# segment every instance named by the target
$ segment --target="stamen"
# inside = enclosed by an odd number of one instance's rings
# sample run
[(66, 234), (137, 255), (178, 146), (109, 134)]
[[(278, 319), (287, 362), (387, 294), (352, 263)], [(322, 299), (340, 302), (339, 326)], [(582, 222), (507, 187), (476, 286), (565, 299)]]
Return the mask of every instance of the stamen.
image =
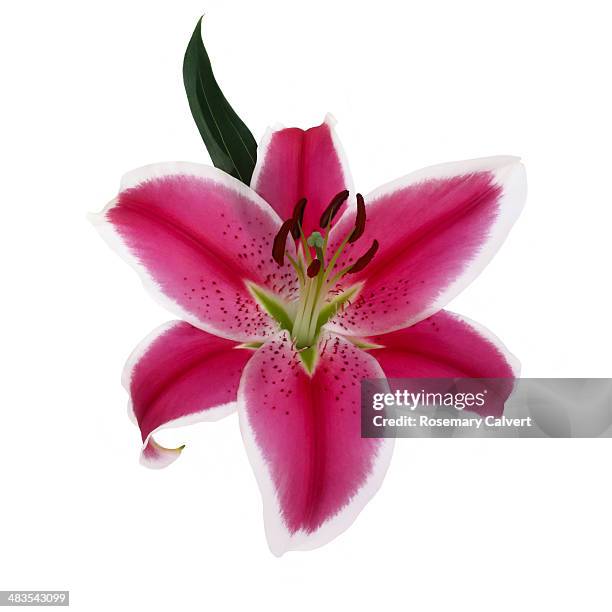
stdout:
[(321, 261), (318, 259), (314, 259), (308, 267), (307, 270), (307, 274), (309, 278), (312, 278), (316, 276), (319, 272), (321, 268)]
[(331, 202), (322, 214), (320, 218), (320, 227), (323, 228), (327, 227), (331, 222), (344, 202), (346, 201), (349, 195), (349, 190), (344, 190), (332, 198)]
[(295, 225), (295, 220), (292, 218), (285, 221), (282, 225), (274, 239), (272, 253), (273, 258), (279, 266), (284, 266), (284, 257), (287, 238), (289, 233)]
[[(327, 253), (328, 241), (333, 220), (349, 196), (349, 192), (345, 190), (335, 195), (319, 219), (323, 232), (314, 231), (308, 237), (304, 234), (303, 221), (307, 202), (306, 198), (301, 198), (294, 206), (291, 217), (283, 223), (274, 239), (272, 254), (274, 259), (279, 266), (284, 265), (285, 256), (295, 269), (300, 283), (299, 297), (294, 306), (291, 319), (291, 339), (298, 351), (315, 351), (321, 328), (331, 315), (332, 309), (335, 312), (351, 302), (348, 300), (361, 285), (357, 284), (347, 290), (335, 288), (336, 283), (347, 274), (360, 272), (371, 262), (379, 247), (379, 242), (375, 239), (369, 249), (353, 263), (334, 273), (335, 266), (348, 243), (354, 243), (365, 233), (366, 211), (364, 197), (360, 194), (356, 194), (357, 207), (354, 225), (343, 238), (333, 254)], [(297, 241), (297, 256), (293, 257), (290, 251), (286, 250), (286, 244), (290, 233)], [(339, 290), (342, 298), (334, 297)], [(331, 255), (329, 261), (327, 255)]]
[(350, 268), (346, 273), (355, 273), (360, 271), (364, 269), (370, 262), (373, 258), (378, 249), (379, 245), (378, 241), (374, 240), (371, 246), (366, 253), (359, 258)]
[(303, 225), (303, 221), (305, 209), (307, 202), (307, 198), (301, 198), (296, 204), (294, 208), (292, 217), (296, 225), (291, 230), (292, 237), (297, 240), (300, 236), (300, 229)]
[(306, 281), (305, 280), (304, 273), (301, 264), (285, 250), (285, 254), (289, 260), (292, 266), (295, 270), (297, 274), (300, 284), (300, 286), (302, 289)]
[(350, 243), (354, 243), (357, 239), (361, 237), (364, 232), (365, 228), (366, 218), (366, 213), (364, 199), (362, 195), (358, 193), (356, 196), (357, 202), (357, 212), (355, 224), (355, 228), (352, 233), (348, 241)]

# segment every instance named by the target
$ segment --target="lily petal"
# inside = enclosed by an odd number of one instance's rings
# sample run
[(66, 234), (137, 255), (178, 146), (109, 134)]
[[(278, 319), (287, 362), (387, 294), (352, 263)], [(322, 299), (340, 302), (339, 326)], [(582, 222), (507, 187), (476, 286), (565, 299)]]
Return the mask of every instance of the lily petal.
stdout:
[(368, 342), (382, 347), (370, 351), (381, 366), (387, 378), (464, 378), (487, 379), (508, 379), (508, 383), (496, 381), (494, 385), (495, 397), (490, 395), (485, 405), (486, 414), (502, 414), (505, 401), (513, 389), (513, 380), (520, 375), (520, 364), (497, 337), (485, 328), (466, 318), (448, 311), (442, 311), (410, 327), (393, 332), (368, 338)]
[(237, 392), (241, 373), (248, 360), (253, 356), (253, 351), (236, 348), (236, 343), (204, 332), (184, 322), (174, 321), (160, 327), (142, 341), (129, 358), (124, 369), (122, 383), (130, 395), (129, 412), (140, 428), (143, 442), (141, 462), (149, 467), (162, 468), (178, 458), (182, 447), (175, 449), (164, 448), (153, 439), (152, 434), (163, 428), (180, 426), (202, 421), (213, 421), (224, 417), (236, 409)]
[(289, 550), (314, 548), (325, 544), (347, 528), (380, 486), (390, 460), (393, 439), (361, 439), (360, 381), (365, 378), (383, 378), (383, 372), (373, 357), (338, 336), (331, 336), (325, 344), (312, 378), (306, 373), (288, 335), (284, 332), (260, 348), (246, 366), (239, 388), (239, 418), (246, 449), (262, 492), (266, 532), (270, 548), (274, 554), (280, 555)]
[(271, 320), (260, 308), (245, 285), (245, 281), (254, 282), (289, 300), (297, 290), (297, 281), (290, 265), (279, 266), (271, 257), (273, 238), (281, 224), (278, 216), (257, 194), (234, 178), (215, 168), (197, 164), (171, 163), (147, 166), (124, 176), (119, 195), (93, 221), (104, 238), (137, 270), (146, 286), (167, 307), (179, 317), (206, 331), (235, 340), (260, 340), (271, 334), (274, 326)]
[[(503, 242), (524, 204), (526, 190), (525, 169), (516, 157), (494, 157), (441, 165), (421, 170), (380, 188), (365, 198), (367, 219), (363, 236), (344, 250), (335, 267), (338, 271), (353, 263), (375, 239), (380, 246), (374, 258), (362, 271), (347, 277), (351, 282), (367, 281), (358, 298), (350, 308), (336, 316), (327, 326), (335, 331), (359, 336), (390, 332), (413, 324), (440, 310), (481, 272)], [(332, 230), (331, 253), (351, 230), (355, 217), (355, 211), (348, 211)]]
[[(344, 153), (334, 130), (335, 121), (329, 114), (322, 125), (305, 130), (294, 128), (269, 129), (258, 149), (258, 158), (250, 186), (265, 199), (275, 209), (282, 219), (290, 218), (296, 203), (302, 198), (307, 198), (303, 227), (307, 236), (313, 231), (319, 229), (319, 220), (322, 213), (335, 195), (346, 189), (352, 191), (352, 181)], [(340, 210), (344, 210), (345, 204)]]

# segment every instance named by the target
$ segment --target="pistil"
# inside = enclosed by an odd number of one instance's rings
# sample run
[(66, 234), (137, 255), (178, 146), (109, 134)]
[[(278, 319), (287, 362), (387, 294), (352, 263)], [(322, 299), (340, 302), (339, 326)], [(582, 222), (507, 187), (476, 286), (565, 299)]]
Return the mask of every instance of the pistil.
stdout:
[[(291, 333), (298, 350), (306, 349), (315, 345), (321, 327), (355, 292), (355, 288), (347, 290), (345, 299), (342, 293), (331, 299), (329, 297), (335, 286), (346, 274), (358, 272), (364, 269), (374, 256), (378, 248), (378, 243), (375, 239), (370, 248), (353, 263), (329, 278), (346, 245), (357, 241), (365, 232), (366, 214), (365, 203), (361, 194), (357, 194), (357, 212), (354, 226), (341, 242), (329, 260), (326, 253), (332, 221), (348, 197), (349, 192), (345, 190), (337, 194), (332, 200), (321, 216), (320, 224), (326, 235), (316, 231), (306, 237), (303, 230), (303, 221), (306, 204), (306, 199), (299, 200), (294, 208), (292, 217), (283, 223), (274, 241), (273, 256), (279, 265), (283, 265), (285, 254), (296, 271), (300, 282), (300, 294), (295, 307)], [(298, 254), (296, 259), (286, 250), (286, 242), (290, 233), (298, 244)], [(312, 257), (311, 248), (316, 253), (316, 257)]]

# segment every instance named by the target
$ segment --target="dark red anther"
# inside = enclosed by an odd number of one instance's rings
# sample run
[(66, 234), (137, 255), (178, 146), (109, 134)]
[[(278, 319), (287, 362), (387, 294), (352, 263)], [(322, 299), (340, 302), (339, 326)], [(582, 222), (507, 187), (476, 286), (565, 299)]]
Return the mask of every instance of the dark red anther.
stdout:
[(307, 274), (309, 278), (312, 278), (316, 276), (319, 272), (321, 268), (321, 261), (318, 259), (314, 259), (310, 264), (307, 269)]
[(285, 221), (282, 225), (274, 239), (272, 253), (273, 258), (279, 266), (284, 266), (284, 257), (287, 238), (294, 226), (296, 221), (292, 218)]
[(320, 227), (325, 228), (329, 225), (335, 216), (342, 205), (347, 199), (349, 195), (349, 190), (344, 190), (332, 198), (331, 202), (322, 214), (320, 218)]
[(357, 213), (355, 223), (355, 227), (348, 241), (350, 243), (354, 243), (357, 239), (361, 237), (365, 229), (366, 217), (365, 203), (362, 195), (358, 193), (356, 197), (357, 201)]
[(303, 226), (303, 222), (305, 207), (307, 203), (307, 198), (301, 198), (296, 204), (294, 208), (292, 217), (295, 222), (295, 224), (291, 231), (292, 235), (294, 239), (298, 239), (300, 236), (300, 226)]
[(348, 272), (349, 273), (355, 273), (360, 271), (364, 269), (370, 262), (373, 258), (378, 249), (379, 245), (378, 241), (374, 240), (371, 246), (365, 254), (363, 255), (356, 261)]

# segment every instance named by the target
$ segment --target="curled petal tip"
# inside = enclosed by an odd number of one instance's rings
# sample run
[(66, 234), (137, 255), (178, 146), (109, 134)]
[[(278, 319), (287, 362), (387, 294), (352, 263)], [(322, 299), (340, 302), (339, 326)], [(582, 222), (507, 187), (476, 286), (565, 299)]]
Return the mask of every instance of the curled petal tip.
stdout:
[(161, 469), (166, 467), (175, 461), (180, 455), (185, 446), (184, 444), (176, 448), (167, 448), (160, 445), (152, 438), (150, 438), (145, 445), (141, 453), (140, 462), (146, 467), (154, 469)]

